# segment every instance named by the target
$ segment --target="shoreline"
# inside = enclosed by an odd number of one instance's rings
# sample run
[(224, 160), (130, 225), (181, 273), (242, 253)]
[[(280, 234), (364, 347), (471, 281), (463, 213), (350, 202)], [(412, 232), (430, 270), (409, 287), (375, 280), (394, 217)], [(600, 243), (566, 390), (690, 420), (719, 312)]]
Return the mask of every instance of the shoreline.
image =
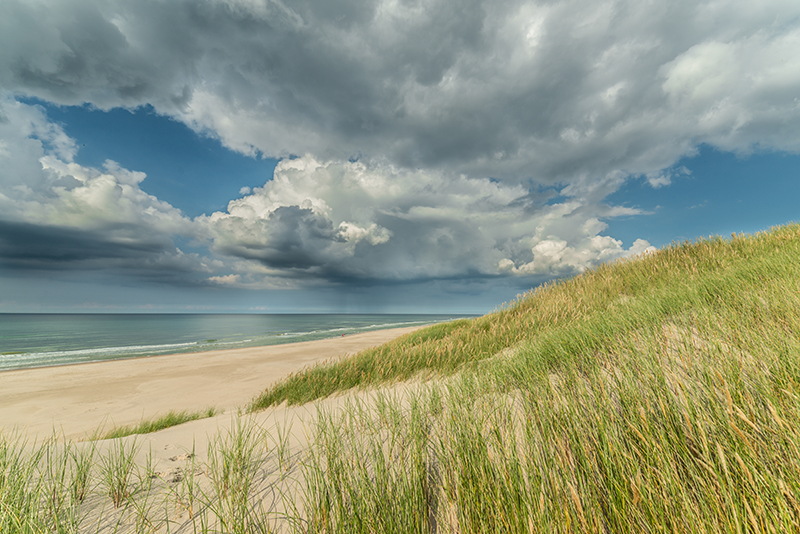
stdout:
[(224, 413), (244, 405), (277, 380), (311, 365), (355, 353), (424, 327), (415, 326), (402, 328), (384, 329), (338, 337), (273, 345), (147, 356), (132, 358), (0, 371), (0, 419), (2, 432), (21, 430), (30, 435), (51, 436), (54, 430), (69, 438), (83, 438), (102, 427), (109, 429), (116, 426), (132, 424), (172, 410), (198, 410), (213, 406)]
[[(170, 352), (155, 354), (134, 355), (115, 358), (93, 360), (24, 367), (9, 369), (0, 369), (0, 377), (6, 373), (78, 366), (109, 363), (121, 361), (140, 360), (164, 357), (198, 355), (213, 353), (225, 353), (239, 351), (306, 343), (321, 342), (348, 337), (353, 337), (388, 330), (399, 330), (424, 328), (439, 323), (427, 323), (421, 325), (381, 328), (338, 336), (325, 337), (317, 339), (294, 341), (284, 341), (262, 345), (252, 345), (241, 347), (190, 351)], [(7, 355), (26, 354), (23, 352), (0, 353), (0, 356)]]
[[(435, 314), (241, 314), (236, 315), (196, 314), (173, 314), (159, 320), (161, 314), (115, 315), (93, 314), (1, 314), (11, 319), (0, 321), (0, 372), (158, 356), (278, 345), (335, 338), (344, 334), (348, 336), (380, 330), (430, 325), (462, 318), (458, 316)], [(40, 315), (49, 319), (39, 320), (29, 319)]]

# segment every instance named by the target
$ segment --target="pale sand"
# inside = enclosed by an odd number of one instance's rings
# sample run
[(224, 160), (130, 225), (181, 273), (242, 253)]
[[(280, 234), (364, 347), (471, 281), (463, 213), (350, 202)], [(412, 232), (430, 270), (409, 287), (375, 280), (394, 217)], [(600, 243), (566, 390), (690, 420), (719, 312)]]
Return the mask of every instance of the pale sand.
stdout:
[[(102, 426), (108, 429), (114, 426), (131, 424), (174, 410), (197, 410), (212, 406), (227, 412), (243, 407), (268, 386), (280, 378), (320, 361), (338, 358), (388, 341), (419, 327), (382, 330), (323, 340), (282, 345), (161, 356), (37, 369), (0, 372), (0, 431), (21, 430), (33, 437), (45, 438), (55, 431), (73, 439), (82, 439)], [(194, 425), (190, 425), (180, 431), (191, 445), (190, 433), (195, 430), (207, 431), (209, 424), (216, 426), (221, 418)]]

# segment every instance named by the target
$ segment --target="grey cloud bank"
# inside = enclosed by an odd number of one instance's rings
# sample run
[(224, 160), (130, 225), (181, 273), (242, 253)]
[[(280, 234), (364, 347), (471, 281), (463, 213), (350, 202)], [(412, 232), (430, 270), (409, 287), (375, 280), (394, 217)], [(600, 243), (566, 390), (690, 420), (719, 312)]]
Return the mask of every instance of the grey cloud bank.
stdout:
[[(641, 239), (627, 246), (603, 232), (610, 217), (641, 215), (641, 211), (607, 204), (604, 199), (632, 177), (645, 176), (652, 187), (666, 187), (681, 170), (670, 167), (703, 144), (744, 154), (754, 150), (800, 151), (800, 4), (793, 1), (738, 2), (514, 1), (171, 1), (5, 1), (0, 6), (0, 201), (2, 264), (9, 269), (110, 269), (131, 276), (220, 287), (283, 288), (514, 278), (522, 285), (578, 272), (606, 260), (647, 251), (649, 243)], [(65, 105), (91, 104), (102, 109), (147, 105), (244, 154), (282, 158), (271, 181), (230, 201), (228, 210), (193, 219), (140, 189), (145, 176), (109, 161), (102, 170), (73, 163), (79, 146), (37, 107), (16, 101), (20, 95)], [(206, 252), (186, 254), (175, 244), (179, 238)], [(60, 234), (71, 243), (69, 252), (51, 244)]]
[(291, 154), (345, 159), (356, 154), (387, 157), (393, 164), (520, 180), (526, 178), (549, 183), (569, 181), (582, 174), (598, 176), (617, 170), (641, 174), (665, 168), (703, 142), (730, 150), (750, 150), (756, 143), (773, 148), (798, 150), (796, 90), (800, 68), (797, 2), (643, 2), (569, 0), (556, 2), (345, 1), (341, 2), (209, 1), (160, 2), (4, 2), (0, 79), (5, 88), (64, 104), (90, 102), (102, 108), (151, 104), (160, 111), (217, 136), (232, 149), (281, 157)]

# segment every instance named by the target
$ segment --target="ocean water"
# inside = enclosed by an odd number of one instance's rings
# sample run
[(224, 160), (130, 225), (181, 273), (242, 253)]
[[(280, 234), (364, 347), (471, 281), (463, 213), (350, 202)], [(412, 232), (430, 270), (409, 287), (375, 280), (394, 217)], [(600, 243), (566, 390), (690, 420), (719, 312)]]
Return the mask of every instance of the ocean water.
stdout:
[(452, 320), (461, 317), (452, 315), (365, 314), (0, 314), (0, 371), (159, 355), (278, 344), (322, 339), (382, 329), (425, 325)]

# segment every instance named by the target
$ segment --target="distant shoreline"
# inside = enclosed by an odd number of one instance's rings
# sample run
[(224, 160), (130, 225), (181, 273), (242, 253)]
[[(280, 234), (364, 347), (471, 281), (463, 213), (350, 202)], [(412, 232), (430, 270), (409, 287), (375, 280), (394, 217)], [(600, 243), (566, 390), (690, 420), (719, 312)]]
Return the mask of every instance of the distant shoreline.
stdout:
[(464, 316), (437, 314), (109, 314), (2, 314), (0, 325), (0, 373), (23, 369), (36, 369), (181, 354), (197, 354), (211, 351), (273, 346), (323, 339), (396, 328), (424, 326), (456, 319)]
[[(408, 327), (395, 327), (377, 328), (362, 332), (309, 340), (293, 340), (261, 345), (254, 345), (243, 347), (233, 347), (229, 348), (192, 350), (128, 356), (113, 358), (64, 363), (9, 369), (0, 369), (0, 374), (56, 368), (74, 367), (98, 364), (110, 364), (116, 362), (126, 362), (134, 360), (148, 360), (162, 358), (184, 356), (201, 356), (220, 353), (235, 353), (241, 351), (249, 351), (261, 348), (278, 347), (318, 342), (345, 337), (354, 337), (375, 332), (415, 330), (438, 323), (430, 323)], [(18, 353), (2, 353), (1, 355), (10, 355)]]
[(15, 428), (48, 437), (55, 428), (69, 437), (83, 437), (103, 425), (126, 425), (172, 410), (195, 410), (199, 407), (212, 406), (224, 411), (241, 407), (274, 382), (306, 367), (352, 354), (422, 328), (416, 327), (384, 329), (326, 339), (255, 347), (247, 347), (201, 352), (172, 354), (11, 370), (0, 373), (0, 419), (4, 432)]

